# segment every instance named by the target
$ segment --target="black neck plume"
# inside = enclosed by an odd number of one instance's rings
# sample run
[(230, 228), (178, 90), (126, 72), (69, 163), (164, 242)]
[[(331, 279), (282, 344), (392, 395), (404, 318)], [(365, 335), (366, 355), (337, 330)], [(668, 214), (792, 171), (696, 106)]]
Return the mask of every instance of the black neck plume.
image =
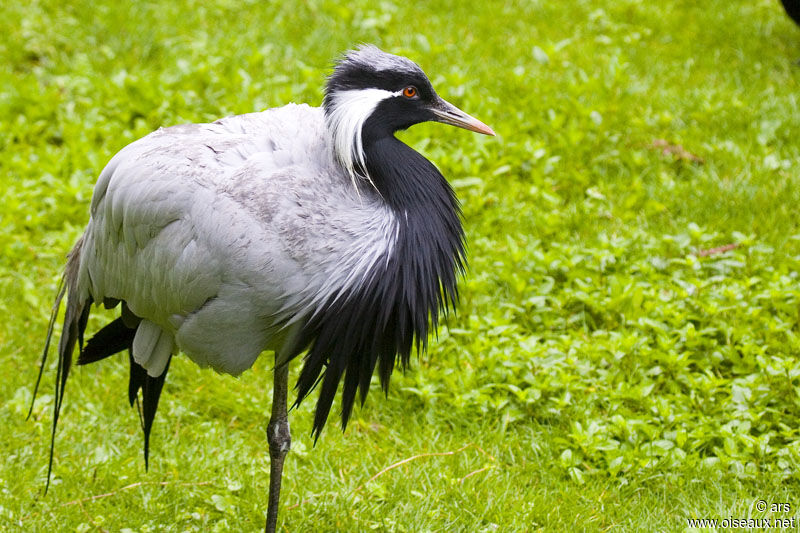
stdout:
[(342, 406), (342, 427), (347, 424), (358, 391), (363, 405), (372, 375), (377, 367), (383, 390), (388, 390), (389, 380), (397, 359), (404, 368), (409, 364), (412, 348), (424, 351), (430, 327), (436, 330), (440, 315), (457, 302), (457, 275), (464, 272), (464, 238), (458, 202), (452, 189), (436, 168), (421, 155), (389, 134), (376, 140), (364, 139), (366, 169), (375, 187), (395, 214), (398, 226), (397, 239), (390, 256), (378, 262), (363, 284), (346, 289), (331, 298), (304, 326), (300, 348), (310, 347), (297, 384), (299, 402), (322, 380), (312, 433), (318, 437), (326, 421), (340, 382), (344, 379)]

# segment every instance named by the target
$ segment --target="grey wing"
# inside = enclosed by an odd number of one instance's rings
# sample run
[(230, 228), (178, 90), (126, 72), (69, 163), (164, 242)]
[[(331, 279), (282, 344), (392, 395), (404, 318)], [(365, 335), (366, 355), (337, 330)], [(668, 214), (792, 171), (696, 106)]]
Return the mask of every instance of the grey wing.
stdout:
[[(160, 375), (172, 351), (179, 347), (198, 363), (236, 374), (249, 367), (261, 351), (275, 344), (293, 305), (286, 298), (308, 285), (303, 268), (286, 248), (282, 233), (270, 221), (291, 195), (282, 179), (289, 172), (319, 172), (314, 163), (308, 164), (308, 152), (317, 153), (323, 143), (320, 111), (306, 106), (294, 106), (262, 113), (224, 119), (213, 124), (181, 126), (160, 130), (126, 147), (111, 160), (97, 181), (80, 260), (79, 291), (97, 301), (109, 298), (124, 300), (132, 312), (143, 319), (134, 338), (134, 356), (153, 375)], [(312, 133), (299, 143), (295, 131), (303, 127)]]

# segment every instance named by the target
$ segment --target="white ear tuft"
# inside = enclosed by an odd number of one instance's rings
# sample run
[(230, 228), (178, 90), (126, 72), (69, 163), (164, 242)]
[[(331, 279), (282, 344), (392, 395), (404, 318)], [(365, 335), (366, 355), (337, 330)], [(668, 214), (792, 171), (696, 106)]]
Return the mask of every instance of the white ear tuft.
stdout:
[(364, 124), (382, 100), (395, 96), (397, 93), (375, 88), (338, 91), (332, 94), (326, 116), (326, 124), (332, 140), (333, 151), (337, 160), (350, 177), (355, 187), (357, 178), (365, 179), (372, 183), (367, 173), (362, 138), (362, 131)]

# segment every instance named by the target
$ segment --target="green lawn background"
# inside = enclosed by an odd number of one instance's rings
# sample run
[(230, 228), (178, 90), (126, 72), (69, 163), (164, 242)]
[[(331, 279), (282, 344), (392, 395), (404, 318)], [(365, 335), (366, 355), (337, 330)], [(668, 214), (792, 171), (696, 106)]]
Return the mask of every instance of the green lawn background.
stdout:
[[(106, 161), (124, 145), (162, 125), (203, 121), (295, 102), (318, 104), (334, 56), (362, 41), (417, 60), (442, 96), (494, 127), (498, 138), (486, 138), (434, 124), (417, 126), (401, 137), (437, 164), (462, 198), (470, 261), (458, 310), (410, 372), (395, 376), (387, 399), (376, 389), (343, 434), (331, 423), (315, 447), (310, 436), (313, 401), (292, 412), (293, 448), (286, 466), (281, 520), (283, 531), (590, 531), (685, 530), (689, 517), (795, 517), (800, 463), (800, 215), (799, 32), (775, 1), (588, 1), (432, 2), (96, 1), (10, 1), (0, 17), (0, 442), (0, 529), (24, 531), (237, 531), (263, 528), (268, 466), (265, 430), (272, 381), (268, 356), (238, 379), (199, 369), (181, 357), (172, 366), (152, 438), (150, 472), (144, 471), (138, 415), (126, 405), (127, 357), (75, 370), (67, 389), (50, 492), (44, 497), (54, 372), (51, 364), (31, 419), (25, 421), (50, 308), (65, 255), (86, 224), (93, 183)], [(760, 512), (757, 501), (790, 503), (792, 511)], [(90, 320), (92, 332), (108, 317)]]

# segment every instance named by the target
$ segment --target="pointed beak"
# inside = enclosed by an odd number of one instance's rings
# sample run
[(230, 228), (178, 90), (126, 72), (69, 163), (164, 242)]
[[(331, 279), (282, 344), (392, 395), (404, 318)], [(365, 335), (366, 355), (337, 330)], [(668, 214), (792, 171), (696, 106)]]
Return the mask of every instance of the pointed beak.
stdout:
[(475, 118), (469, 115), (443, 99), (439, 98), (437, 102), (429, 108), (435, 117), (433, 120), (475, 132), (487, 135), (496, 136), (495, 132), (487, 125)]

